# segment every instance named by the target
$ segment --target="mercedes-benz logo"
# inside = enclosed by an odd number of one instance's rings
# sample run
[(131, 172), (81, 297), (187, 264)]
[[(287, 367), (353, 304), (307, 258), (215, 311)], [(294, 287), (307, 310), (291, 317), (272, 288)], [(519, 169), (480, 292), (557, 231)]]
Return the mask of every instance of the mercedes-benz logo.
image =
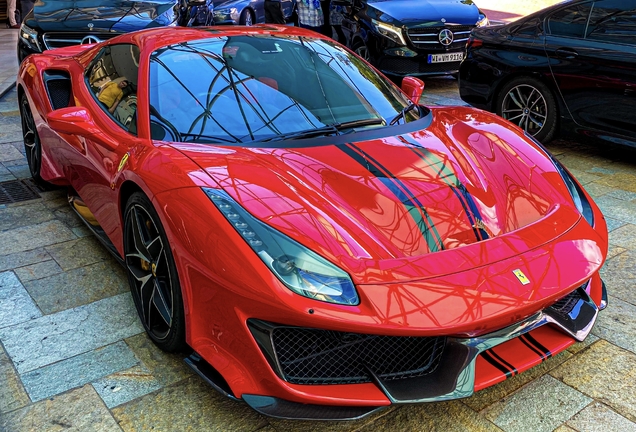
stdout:
[(439, 32), (438, 38), (440, 43), (445, 46), (449, 46), (454, 40), (454, 36), (453, 32), (448, 29), (444, 29)]
[(95, 36), (91, 35), (87, 35), (89, 36), (85, 36), (81, 41), (82, 46), (83, 45), (86, 44), (93, 44), (102, 42), (100, 39)]
[(94, 26), (94, 24), (92, 23), (88, 23), (87, 27), (90, 29), (88, 30), (92, 30)]

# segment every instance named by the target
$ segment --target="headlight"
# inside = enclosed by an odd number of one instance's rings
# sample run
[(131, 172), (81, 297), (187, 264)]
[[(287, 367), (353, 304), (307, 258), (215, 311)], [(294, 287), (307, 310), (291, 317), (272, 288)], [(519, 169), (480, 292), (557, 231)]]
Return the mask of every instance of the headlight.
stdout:
[(575, 205), (578, 210), (581, 214), (592, 227), (594, 226), (594, 216), (592, 208), (583, 191), (576, 181), (572, 177), (570, 173), (563, 166), (544, 146), (533, 137), (526, 132), (525, 135), (541, 148), (552, 162), (559, 173), (569, 191)]
[(356, 305), (360, 302), (353, 283), (347, 273), (309, 249), (260, 221), (250, 214), (237, 203), (223, 190), (203, 188), (205, 192), (219, 210), (261, 259), (285, 286), (297, 294), (313, 299), (336, 304)]
[(232, 8), (214, 9), (214, 14), (215, 18), (221, 19), (225, 19), (226, 17), (230, 17), (230, 18), (235, 20), (238, 15), (238, 9), (234, 7), (230, 7)]
[(407, 45), (403, 35), (402, 29), (398, 27), (379, 21), (372, 19), (371, 21), (376, 31), (382, 35), (401, 45)]
[(21, 25), (19, 36), (22, 41), (23, 41), (32, 49), (39, 52), (43, 52), (41, 48), (38, 41), (38, 36), (37, 32), (24, 24)]
[(476, 24), (477, 27), (482, 27), (487, 26), (490, 24), (488, 19), (485, 14), (484, 14), (480, 12), (479, 19)]

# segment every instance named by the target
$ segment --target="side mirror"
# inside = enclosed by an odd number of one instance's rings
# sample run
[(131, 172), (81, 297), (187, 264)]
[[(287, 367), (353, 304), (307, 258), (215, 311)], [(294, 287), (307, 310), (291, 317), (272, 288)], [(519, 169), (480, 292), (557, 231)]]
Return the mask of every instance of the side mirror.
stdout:
[(417, 78), (408, 76), (410, 77), (404, 77), (401, 86), (402, 91), (410, 98), (413, 103), (418, 104), (424, 89), (425, 85), (423, 81)]
[(89, 112), (84, 107), (66, 107), (51, 112), (47, 116), (47, 124), (55, 131), (60, 133), (83, 136), (92, 135), (100, 132), (99, 128), (95, 125)]

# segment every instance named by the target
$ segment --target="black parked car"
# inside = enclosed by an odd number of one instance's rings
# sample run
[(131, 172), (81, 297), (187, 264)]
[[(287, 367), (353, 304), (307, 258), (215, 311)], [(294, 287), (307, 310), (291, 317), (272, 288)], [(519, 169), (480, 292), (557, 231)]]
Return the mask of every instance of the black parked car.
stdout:
[(345, 40), (340, 40), (387, 75), (394, 76), (442, 75), (456, 73), (465, 52), (466, 42), (472, 29), (478, 26), (484, 26), (488, 24), (487, 18), (471, 0), (353, 0), (349, 3), (342, 0), (333, 0), (339, 4), (347, 4), (342, 9), (342, 28)]
[(182, 25), (180, 26), (211, 25), (213, 21), (213, 0), (113, 0), (44, 1), (40, 0), (35, 3), (34, 9), (24, 18), (20, 31), (18, 43), (18, 57), (20, 62), (28, 55), (50, 49), (79, 44), (96, 43), (116, 36), (120, 34), (152, 27)]
[(560, 130), (572, 130), (612, 142), (636, 146), (636, 0), (576, 0), (556, 5), (507, 25), (475, 30), (468, 44), (467, 57), (460, 67), (460, 94), (463, 100), (475, 106), (494, 112), (518, 125), (540, 141), (548, 141)]

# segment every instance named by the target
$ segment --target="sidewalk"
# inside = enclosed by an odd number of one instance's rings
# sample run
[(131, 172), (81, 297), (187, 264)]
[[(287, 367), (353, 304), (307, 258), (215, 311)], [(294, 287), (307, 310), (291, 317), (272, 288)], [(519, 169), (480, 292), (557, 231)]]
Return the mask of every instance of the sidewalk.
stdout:
[(15, 84), (18, 68), (18, 63), (16, 49), (19, 30), (11, 29), (0, 29), (0, 98), (15, 86)]
[(490, 21), (509, 22), (514, 21), (522, 17), (552, 5), (562, 2), (562, 0), (476, 0), (475, 2), (479, 7), (488, 17)]

